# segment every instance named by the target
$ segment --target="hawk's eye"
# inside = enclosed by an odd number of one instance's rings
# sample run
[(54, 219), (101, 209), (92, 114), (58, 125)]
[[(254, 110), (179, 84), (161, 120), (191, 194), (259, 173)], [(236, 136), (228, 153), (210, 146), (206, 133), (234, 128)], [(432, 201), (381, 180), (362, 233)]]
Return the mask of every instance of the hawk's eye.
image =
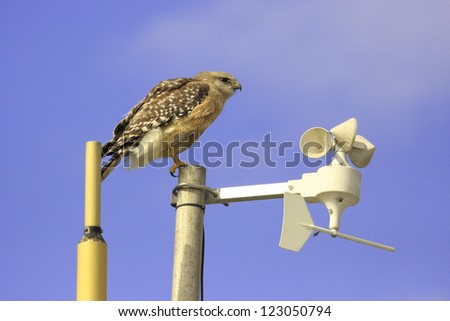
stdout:
[(225, 83), (227, 83), (231, 80), (229, 79), (231, 78), (224, 77), (220, 78), (221, 81)]

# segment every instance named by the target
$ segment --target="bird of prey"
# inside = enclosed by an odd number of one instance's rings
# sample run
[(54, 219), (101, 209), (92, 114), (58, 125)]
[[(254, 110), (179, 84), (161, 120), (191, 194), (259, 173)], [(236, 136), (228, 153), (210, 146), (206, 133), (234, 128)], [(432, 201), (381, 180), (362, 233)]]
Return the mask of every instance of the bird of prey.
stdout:
[(128, 160), (130, 168), (136, 168), (143, 167), (152, 161), (159, 158), (172, 158), (174, 163), (170, 170), (172, 177), (177, 168), (187, 164), (179, 159), (178, 154), (190, 147), (220, 114), (227, 99), (231, 97), (236, 90), (242, 90), (242, 86), (235, 77), (228, 73), (222, 72), (201, 72), (192, 78), (178, 78), (166, 80), (159, 83), (136, 105), (130, 111), (117, 125), (114, 130), (112, 139), (102, 146), (102, 157), (110, 157), (102, 167), (102, 179), (103, 181), (124, 157)]

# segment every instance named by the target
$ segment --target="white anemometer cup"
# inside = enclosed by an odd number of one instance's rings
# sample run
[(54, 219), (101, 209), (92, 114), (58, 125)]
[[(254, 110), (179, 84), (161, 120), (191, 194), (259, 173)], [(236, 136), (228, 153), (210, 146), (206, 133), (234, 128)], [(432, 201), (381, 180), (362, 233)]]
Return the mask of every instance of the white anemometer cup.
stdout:
[[(335, 152), (334, 158), (330, 164), (320, 168), (317, 172), (304, 174), (300, 180), (289, 181), (289, 191), (284, 194), (284, 212), (282, 232), (280, 242), (280, 247), (295, 251), (299, 251), (309, 238), (313, 231), (317, 231), (379, 248), (393, 252), (394, 248), (348, 235), (339, 233), (341, 218), (345, 209), (358, 203), (360, 195), (361, 177), (360, 172), (349, 164), (347, 156), (355, 166), (362, 168), (369, 164), (376, 147), (362, 136), (356, 135), (357, 127), (357, 122), (354, 117), (345, 122), (331, 129), (330, 132), (323, 128), (315, 127), (305, 132), (300, 139), (300, 148), (305, 155), (311, 158), (319, 158), (331, 151)], [(315, 226), (305, 202), (311, 203), (322, 202), (326, 207), (329, 214), (329, 229)]]

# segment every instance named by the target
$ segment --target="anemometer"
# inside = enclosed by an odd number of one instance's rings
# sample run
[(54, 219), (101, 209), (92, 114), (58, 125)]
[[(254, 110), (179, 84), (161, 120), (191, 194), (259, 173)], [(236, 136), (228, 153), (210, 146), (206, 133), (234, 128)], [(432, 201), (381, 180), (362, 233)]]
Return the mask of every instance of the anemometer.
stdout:
[[(395, 248), (339, 232), (342, 214), (347, 207), (355, 205), (359, 202), (361, 181), (361, 173), (355, 168), (351, 166), (350, 162), (358, 168), (363, 168), (369, 164), (375, 151), (375, 146), (362, 136), (356, 134), (357, 130), (357, 121), (354, 117), (328, 131), (323, 128), (317, 127), (307, 130), (300, 139), (300, 149), (309, 158), (319, 158), (330, 152), (334, 152), (334, 156), (330, 164), (320, 168), (314, 173), (306, 173), (299, 179), (281, 183), (244, 186), (210, 189), (206, 196), (205, 204), (226, 204), (232, 202), (280, 198), (284, 198), (284, 210), (281, 236), (279, 246), (285, 249), (296, 251), (300, 250), (315, 230), (319, 232), (393, 252)], [(324, 204), (328, 212), (329, 218), (329, 229), (314, 225), (307, 203), (320, 203)]]

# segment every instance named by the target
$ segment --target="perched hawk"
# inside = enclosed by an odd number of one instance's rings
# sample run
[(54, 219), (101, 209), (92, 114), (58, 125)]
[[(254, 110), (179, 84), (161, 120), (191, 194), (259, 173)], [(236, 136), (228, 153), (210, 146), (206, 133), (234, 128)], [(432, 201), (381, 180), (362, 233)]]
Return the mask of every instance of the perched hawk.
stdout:
[(166, 80), (159, 83), (118, 123), (113, 132), (113, 138), (102, 146), (102, 157), (111, 156), (102, 168), (102, 180), (104, 180), (117, 165), (123, 157), (128, 158), (130, 168), (143, 167), (153, 160), (160, 158), (173, 158), (174, 163), (169, 172), (174, 175), (176, 168), (187, 165), (178, 158), (178, 154), (190, 147), (211, 124), (221, 112), (227, 99), (231, 97), (237, 89), (242, 90), (241, 84), (230, 74), (223, 72), (202, 72), (191, 78), (179, 78)]

